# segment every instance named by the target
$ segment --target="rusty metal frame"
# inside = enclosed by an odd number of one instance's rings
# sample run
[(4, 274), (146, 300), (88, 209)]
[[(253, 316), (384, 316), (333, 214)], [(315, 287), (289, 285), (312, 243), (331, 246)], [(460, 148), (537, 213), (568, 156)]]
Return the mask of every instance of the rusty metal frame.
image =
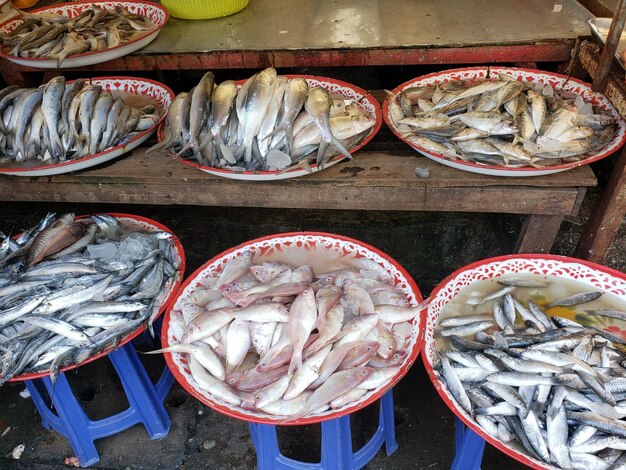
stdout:
[[(525, 44), (515, 44), (421, 48), (394, 48), (364, 49), (248, 51), (157, 54), (135, 54), (92, 66), (65, 70), (98, 72), (105, 71), (199, 70), (245, 68), (262, 68), (270, 66), (281, 68), (302, 67), (412, 65), (441, 64), (476, 64), (499, 63), (548, 62), (564, 62), (569, 61), (575, 40), (560, 40)], [(23, 66), (4, 60), (0, 60), (0, 72), (7, 83), (18, 83), (28, 73), (41, 72), (41, 70)]]

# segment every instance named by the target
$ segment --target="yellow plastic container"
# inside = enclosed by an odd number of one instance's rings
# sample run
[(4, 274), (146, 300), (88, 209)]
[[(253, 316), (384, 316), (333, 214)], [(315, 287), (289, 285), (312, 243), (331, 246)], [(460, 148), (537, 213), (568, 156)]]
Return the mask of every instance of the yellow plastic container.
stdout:
[(161, 0), (161, 4), (167, 9), (172, 16), (185, 19), (206, 19), (224, 17), (238, 12), (245, 8), (248, 4), (250, 0)]

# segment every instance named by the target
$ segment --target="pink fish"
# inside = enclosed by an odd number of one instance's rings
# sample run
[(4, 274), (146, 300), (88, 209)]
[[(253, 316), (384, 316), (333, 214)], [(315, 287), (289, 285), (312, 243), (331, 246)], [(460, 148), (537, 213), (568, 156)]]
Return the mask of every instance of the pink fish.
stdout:
[(307, 415), (319, 409), (328, 404), (338, 397), (355, 388), (369, 377), (372, 373), (372, 369), (368, 367), (359, 367), (344, 371), (336, 372), (317, 389), (313, 393), (307, 401), (303, 409), (298, 413), (290, 417), (287, 421), (298, 419)]
[(302, 354), (305, 344), (313, 329), (317, 316), (317, 308), (313, 289), (308, 287), (298, 295), (292, 304), (290, 313), (291, 317), (289, 325), (289, 334), (293, 348), (293, 352), (289, 368), (289, 374), (301, 369), (302, 365)]
[(342, 289), (336, 286), (331, 285), (322, 287), (316, 292), (315, 297), (317, 303), (318, 315), (315, 326), (318, 330), (322, 329), (326, 321), (329, 312), (339, 301), (342, 294)]

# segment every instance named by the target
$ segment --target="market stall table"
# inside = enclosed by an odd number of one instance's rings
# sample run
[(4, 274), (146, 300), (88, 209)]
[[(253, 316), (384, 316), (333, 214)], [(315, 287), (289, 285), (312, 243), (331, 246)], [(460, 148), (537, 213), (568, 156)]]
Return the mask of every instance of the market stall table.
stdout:
[[(593, 16), (574, 0), (564, 0), (556, 4), (539, 0), (520, 2), (514, 0), (458, 2), (454, 0), (413, 2), (395, 0), (289, 1), (256, 0), (238, 14), (220, 19), (194, 21), (171, 18), (154, 42), (131, 55), (81, 69), (95, 71), (204, 70), (208, 69), (322, 66), (369, 66), (373, 65), (436, 64), (565, 62), (569, 60), (571, 51), (578, 37), (590, 35), (586, 21)], [(0, 71), (7, 83), (23, 83), (24, 73), (35, 69), (15, 65), (3, 60), (0, 64)], [(56, 2), (43, 1), (37, 7)]]
[[(343, 162), (318, 173), (291, 180), (246, 183), (210, 175), (188, 166), (163, 153), (145, 157), (145, 148), (140, 147), (125, 157), (107, 165), (72, 174), (35, 178), (0, 176), (0, 201), (109, 203), (241, 207), (329, 209), (356, 210), (476, 212), (523, 214), (525, 221), (517, 243), (517, 252), (549, 252), (564, 217), (577, 215), (587, 187), (595, 186), (596, 180), (591, 169), (585, 166), (568, 171), (541, 177), (505, 178), (474, 174), (446, 167), (422, 157), (409, 150), (361, 150), (355, 154), (356, 164)], [(421, 178), (414, 174), (417, 165), (428, 169), (429, 177)]]

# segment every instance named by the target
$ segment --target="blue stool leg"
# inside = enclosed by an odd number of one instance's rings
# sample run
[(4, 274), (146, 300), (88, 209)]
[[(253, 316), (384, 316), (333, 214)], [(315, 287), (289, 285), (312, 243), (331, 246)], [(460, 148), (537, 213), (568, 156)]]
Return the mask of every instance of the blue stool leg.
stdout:
[(171, 425), (171, 421), (154, 385), (151, 381), (130, 342), (122, 347), (108, 354), (120, 378), (130, 405), (141, 415), (143, 423), (149, 435), (153, 440), (167, 435)]
[(353, 468), (353, 462), (352, 443), (350, 425), (350, 415), (331, 420), (322, 422), (321, 468), (331, 470), (344, 470)]
[(45, 385), (49, 395), (53, 397), (54, 407), (60, 420), (60, 427), (56, 429), (67, 437), (74, 451), (80, 462), (81, 466), (89, 466), (99, 461), (100, 457), (94, 444), (90, 427), (90, 422), (80, 405), (73, 394), (64, 373), (61, 373), (53, 387), (53, 385), (49, 377), (44, 377), (41, 379)]
[(399, 445), (396, 438), (395, 427), (394, 407), (392, 390), (390, 390), (383, 395), (380, 401), (380, 425), (384, 429), (386, 452), (387, 456), (391, 456), (398, 448)]
[(47, 429), (52, 429), (52, 425), (48, 418), (48, 414), (52, 412), (47, 406), (42, 396), (40, 391), (39, 386), (43, 386), (40, 379), (32, 379), (24, 382), (39, 413), (42, 419), (42, 426)]
[[(456, 435), (457, 439), (456, 444), (457, 449), (455, 457), (451, 466), (451, 470), (479, 470), (481, 463), (484, 450), (485, 442), (481, 437), (468, 428), (456, 417)], [(460, 445), (458, 439), (460, 427), (464, 428)]]
[(277, 458), (280, 454), (275, 426), (255, 423), (249, 423), (249, 427), (253, 442), (255, 446), (257, 454), (257, 464), (259, 470), (272, 470), (276, 468)]

